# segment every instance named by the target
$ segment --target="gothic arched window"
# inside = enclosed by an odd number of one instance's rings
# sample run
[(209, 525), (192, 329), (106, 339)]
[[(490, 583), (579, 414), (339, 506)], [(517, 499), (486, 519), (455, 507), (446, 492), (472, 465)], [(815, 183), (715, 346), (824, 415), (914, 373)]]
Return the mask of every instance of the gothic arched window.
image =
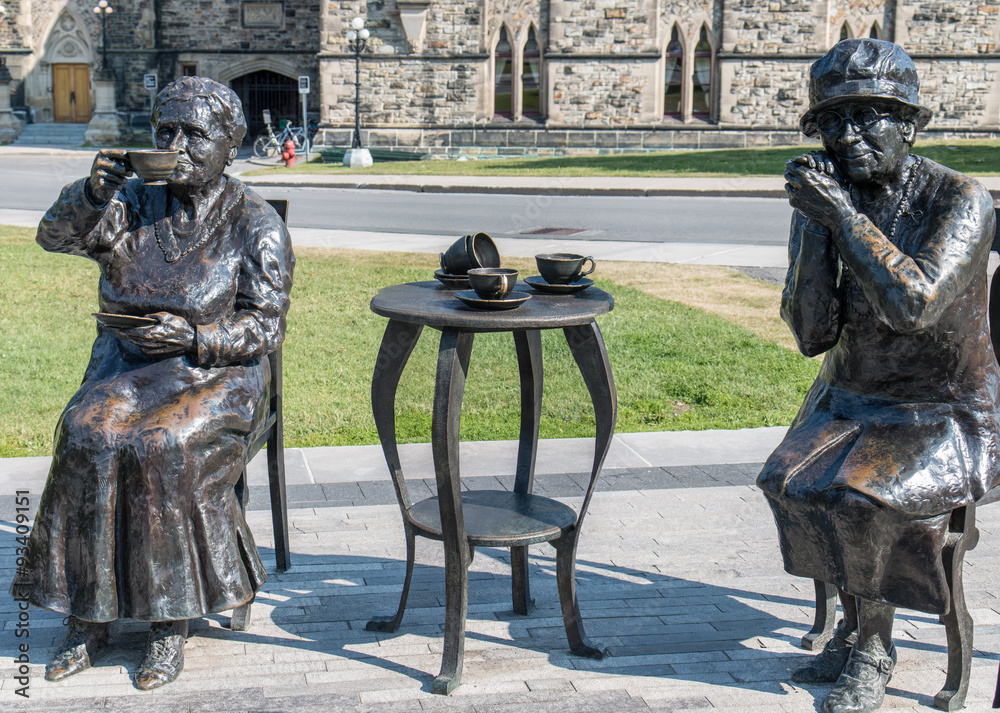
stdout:
[(506, 27), (501, 27), (497, 44), (494, 53), (494, 70), (495, 76), (494, 99), (494, 112), (495, 116), (512, 117), (512, 52)]
[(682, 112), (682, 90), (684, 74), (683, 69), (683, 50), (679, 38), (679, 31), (676, 23), (672, 29), (670, 41), (665, 52), (665, 77), (664, 100), (664, 116), (681, 118)]
[(537, 118), (541, 116), (540, 89), (540, 83), (541, 55), (534, 28), (530, 27), (522, 55), (521, 88), (521, 116)]
[(692, 106), (692, 116), (704, 118), (710, 115), (711, 103), (712, 55), (712, 48), (708, 36), (708, 29), (704, 24), (700, 31), (699, 39), (694, 51)]

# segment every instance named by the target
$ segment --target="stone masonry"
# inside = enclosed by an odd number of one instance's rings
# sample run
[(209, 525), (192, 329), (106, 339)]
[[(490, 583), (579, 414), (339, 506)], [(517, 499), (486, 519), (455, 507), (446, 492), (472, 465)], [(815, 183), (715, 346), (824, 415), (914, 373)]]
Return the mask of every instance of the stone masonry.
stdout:
[[(807, 104), (807, 66), (842, 37), (880, 37), (898, 42), (916, 58), (923, 78), (922, 100), (937, 113), (928, 130), (939, 137), (995, 135), (1000, 129), (1000, 0), (960, 3), (944, 0), (480, 0), (110, 0), (116, 12), (108, 18), (109, 63), (117, 79), (117, 104), (121, 111), (148, 112), (149, 92), (141, 86), (143, 73), (156, 72), (159, 87), (184, 72), (196, 72), (239, 88), (243, 77), (262, 70), (280, 78), (310, 77), (314, 86), (307, 103), (320, 125), (319, 143), (336, 144), (353, 127), (355, 62), (345, 37), (352, 17), (363, 16), (371, 36), (361, 62), (361, 111), (363, 129), (382, 146), (418, 147), (439, 155), (507, 155), (648, 150), (685, 146), (746, 145), (797, 140), (798, 119)], [(33, 112), (36, 121), (53, 121), (52, 65), (69, 63), (96, 69), (101, 59), (100, 23), (92, 11), (93, 0), (5, 0), (6, 13), (0, 16), (0, 47), (12, 72), (12, 105)], [(523, 52), (531, 37), (542, 52), (538, 74), (541, 116), (525, 111), (523, 81), (537, 68)], [(497, 46), (502, 31), (509, 40), (510, 59), (499, 86), (510, 86), (509, 109), (497, 110)], [(668, 115), (665, 87), (680, 56), (680, 113)], [(708, 87), (708, 115), (695, 107)], [(666, 55), (673, 36), (680, 43)]]

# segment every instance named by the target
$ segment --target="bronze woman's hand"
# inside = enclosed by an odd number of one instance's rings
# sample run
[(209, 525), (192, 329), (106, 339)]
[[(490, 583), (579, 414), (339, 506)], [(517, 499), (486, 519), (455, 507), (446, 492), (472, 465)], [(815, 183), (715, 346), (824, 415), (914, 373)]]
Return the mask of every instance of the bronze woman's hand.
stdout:
[(158, 324), (124, 330), (120, 332), (121, 336), (139, 347), (147, 354), (155, 356), (166, 356), (186, 353), (195, 349), (195, 329), (185, 319), (167, 312), (158, 312), (145, 316), (159, 320)]
[(127, 151), (120, 149), (105, 149), (98, 152), (93, 163), (87, 186), (90, 198), (99, 206), (105, 206), (122, 186), (132, 169), (127, 158)]
[(787, 162), (785, 171), (786, 187), (790, 204), (808, 218), (822, 225), (832, 231), (844, 220), (856, 212), (838, 171), (832, 159), (824, 152), (809, 152)]

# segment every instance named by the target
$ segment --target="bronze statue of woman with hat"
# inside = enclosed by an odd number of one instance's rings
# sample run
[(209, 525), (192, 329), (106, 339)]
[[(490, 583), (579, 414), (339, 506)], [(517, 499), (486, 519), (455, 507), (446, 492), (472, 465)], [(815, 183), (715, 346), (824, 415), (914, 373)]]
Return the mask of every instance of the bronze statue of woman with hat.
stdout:
[(796, 682), (834, 683), (822, 707), (828, 713), (859, 713), (879, 709), (896, 660), (891, 631), (896, 606), (942, 615), (950, 609), (950, 592), (941, 555), (952, 510), (975, 502), (997, 483), (1000, 377), (987, 326), (987, 261), (995, 233), (993, 200), (981, 183), (910, 152), (917, 131), (926, 125), (932, 113), (918, 102), (919, 81), (913, 61), (897, 44), (871, 39), (843, 40), (810, 68), (810, 107), (800, 121), (805, 135), (821, 138), (823, 148), (787, 162), (786, 190), (794, 210), (789, 239), (790, 262), (780, 310), (804, 355), (825, 355), (820, 372), (782, 443), (767, 460), (757, 481), (769, 501), (778, 527), (784, 566), (789, 573), (837, 585), (844, 614), (825, 650), (792, 676)]

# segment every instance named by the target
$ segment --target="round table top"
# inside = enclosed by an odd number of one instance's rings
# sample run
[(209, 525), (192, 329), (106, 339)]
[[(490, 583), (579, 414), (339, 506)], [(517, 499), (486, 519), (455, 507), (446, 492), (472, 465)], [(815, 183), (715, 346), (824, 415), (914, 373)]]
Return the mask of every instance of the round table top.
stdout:
[(574, 294), (560, 295), (539, 292), (522, 281), (518, 281), (515, 291), (529, 294), (530, 298), (518, 307), (510, 310), (486, 310), (467, 306), (454, 295), (458, 290), (449, 288), (436, 281), (399, 284), (382, 289), (371, 300), (370, 309), (377, 314), (396, 320), (439, 328), (454, 328), (478, 331), (499, 331), (554, 328), (587, 324), (596, 317), (613, 309), (614, 300), (611, 295), (593, 286)]

